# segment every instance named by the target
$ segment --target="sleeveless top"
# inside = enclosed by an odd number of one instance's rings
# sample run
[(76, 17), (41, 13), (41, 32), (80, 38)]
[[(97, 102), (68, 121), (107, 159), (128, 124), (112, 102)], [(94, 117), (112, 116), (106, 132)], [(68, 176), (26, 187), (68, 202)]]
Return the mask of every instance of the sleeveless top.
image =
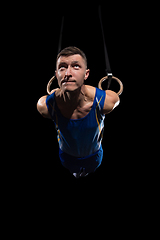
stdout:
[(93, 105), (90, 111), (84, 118), (76, 119), (69, 119), (63, 116), (60, 111), (56, 103), (55, 96), (55, 92), (50, 95), (46, 97), (46, 104), (50, 115), (55, 124), (57, 132), (57, 137), (60, 149), (64, 152), (72, 156), (77, 157), (85, 157), (94, 153), (100, 149), (103, 136), (104, 124), (105, 115), (103, 113), (103, 108), (106, 95), (106, 92), (97, 88), (96, 87), (96, 92), (94, 100)]

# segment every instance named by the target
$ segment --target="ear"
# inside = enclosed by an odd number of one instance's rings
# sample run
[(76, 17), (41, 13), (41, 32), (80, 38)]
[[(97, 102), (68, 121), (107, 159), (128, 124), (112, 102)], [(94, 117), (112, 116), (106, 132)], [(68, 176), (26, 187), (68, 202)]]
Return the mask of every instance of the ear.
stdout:
[(86, 71), (84, 80), (87, 80), (88, 76), (89, 78), (90, 69), (87, 69)]

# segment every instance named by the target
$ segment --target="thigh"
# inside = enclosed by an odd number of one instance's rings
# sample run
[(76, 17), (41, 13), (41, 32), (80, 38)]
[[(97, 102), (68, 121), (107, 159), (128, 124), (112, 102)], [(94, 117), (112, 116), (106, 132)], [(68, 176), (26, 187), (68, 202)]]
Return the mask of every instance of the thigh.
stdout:
[(59, 149), (59, 157), (62, 165), (66, 168), (72, 173), (79, 173), (82, 166), (80, 165), (82, 165), (82, 161), (81, 160), (77, 160), (77, 158), (70, 155), (66, 153), (65, 153)]
[(95, 171), (101, 164), (103, 157), (103, 151), (102, 146), (99, 151), (98, 151), (94, 154), (90, 156), (83, 158), (78, 158), (71, 156), (70, 155), (65, 153), (59, 149), (59, 157), (61, 161), (61, 164), (66, 168), (72, 173), (79, 173), (82, 167), (83, 168), (84, 168), (86, 173), (90, 173)]
[(89, 158), (85, 160), (85, 163), (83, 164), (83, 168), (85, 168), (85, 172), (88, 173), (94, 172), (97, 168), (101, 165), (103, 157), (103, 149), (100, 149), (96, 154)]

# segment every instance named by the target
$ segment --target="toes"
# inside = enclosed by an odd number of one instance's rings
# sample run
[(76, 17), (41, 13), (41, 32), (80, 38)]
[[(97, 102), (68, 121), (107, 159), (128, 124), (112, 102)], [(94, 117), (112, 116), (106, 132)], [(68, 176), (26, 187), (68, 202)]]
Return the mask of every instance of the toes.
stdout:
[(85, 172), (85, 168), (83, 168), (83, 171), (80, 175), (80, 177), (84, 177), (88, 175), (88, 174), (90, 174)]
[(78, 173), (73, 173), (73, 175), (75, 178), (79, 178), (80, 176), (80, 174)]

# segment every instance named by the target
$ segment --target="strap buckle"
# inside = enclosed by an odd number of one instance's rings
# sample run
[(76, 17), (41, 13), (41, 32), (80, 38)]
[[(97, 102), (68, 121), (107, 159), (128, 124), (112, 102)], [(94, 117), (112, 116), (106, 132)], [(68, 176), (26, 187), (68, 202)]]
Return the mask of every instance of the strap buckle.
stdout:
[(108, 84), (107, 89), (109, 89), (111, 83), (112, 77), (113, 76), (111, 72), (107, 72), (108, 80)]
[(108, 79), (112, 78), (113, 74), (110, 72), (107, 73)]

